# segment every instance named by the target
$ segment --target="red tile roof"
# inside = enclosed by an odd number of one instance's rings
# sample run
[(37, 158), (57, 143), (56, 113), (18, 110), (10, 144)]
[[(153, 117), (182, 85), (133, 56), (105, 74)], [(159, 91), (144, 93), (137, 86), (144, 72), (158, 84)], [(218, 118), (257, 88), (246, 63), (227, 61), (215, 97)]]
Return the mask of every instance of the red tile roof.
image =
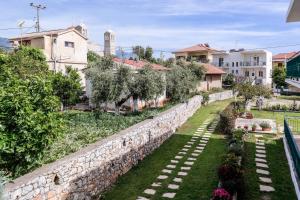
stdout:
[(273, 60), (282, 60), (289, 59), (295, 56), (298, 52), (291, 52), (287, 53), (280, 53), (273, 56)]
[(221, 69), (220, 68), (215, 66), (211, 64), (202, 64), (205, 70), (206, 70), (205, 74), (226, 74), (226, 72), (225, 72)]
[(142, 61), (137, 61), (133, 60), (125, 59), (124, 60), (119, 58), (113, 58), (113, 61), (119, 63), (124, 63), (122, 64), (127, 65), (136, 70), (141, 69), (146, 65), (149, 64), (154, 70), (163, 71), (170, 70), (170, 69), (158, 64), (153, 64), (148, 62)]
[(190, 47), (178, 50), (173, 53), (187, 52), (191, 52), (204, 51), (216, 51), (218, 50), (209, 47), (209, 45), (203, 44), (197, 44), (197, 45)]

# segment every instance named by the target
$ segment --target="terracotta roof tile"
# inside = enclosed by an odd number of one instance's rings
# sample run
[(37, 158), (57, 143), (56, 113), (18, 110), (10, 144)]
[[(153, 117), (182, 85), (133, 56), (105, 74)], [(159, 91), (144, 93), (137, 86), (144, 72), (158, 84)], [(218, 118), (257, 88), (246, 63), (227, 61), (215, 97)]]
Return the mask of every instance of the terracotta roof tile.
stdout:
[(137, 61), (133, 60), (125, 59), (124, 60), (119, 58), (113, 58), (113, 61), (118, 63), (122, 63), (131, 67), (134, 69), (139, 70), (137, 69), (142, 69), (145, 65), (150, 64), (150, 65), (154, 70), (163, 71), (170, 70), (170, 69), (158, 64), (153, 64), (148, 62), (142, 61)]
[(206, 71), (205, 74), (226, 74), (226, 72), (225, 72), (221, 69), (220, 68), (215, 66), (211, 64), (202, 64)]
[(282, 60), (289, 59), (296, 55), (298, 52), (291, 52), (287, 53), (280, 53), (273, 56), (273, 60)]
[(218, 51), (215, 49), (211, 48), (207, 45), (203, 44), (199, 44), (186, 48), (175, 51), (174, 53), (187, 52), (203, 51)]

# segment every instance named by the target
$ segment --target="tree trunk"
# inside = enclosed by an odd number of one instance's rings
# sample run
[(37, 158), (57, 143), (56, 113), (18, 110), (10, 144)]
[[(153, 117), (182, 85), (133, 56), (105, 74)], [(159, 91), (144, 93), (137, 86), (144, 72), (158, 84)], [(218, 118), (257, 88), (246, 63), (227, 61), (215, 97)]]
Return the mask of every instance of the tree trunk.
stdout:
[(251, 109), (250, 101), (251, 102), (250, 100), (246, 100), (245, 105), (245, 109), (246, 111), (250, 111)]
[(107, 112), (108, 108), (108, 102), (105, 102), (104, 107), (104, 111)]
[(135, 96), (133, 98), (133, 112), (138, 112), (139, 111), (138, 108), (138, 98), (139, 97)]
[(120, 107), (118, 103), (115, 103), (115, 113), (116, 115), (120, 115)]

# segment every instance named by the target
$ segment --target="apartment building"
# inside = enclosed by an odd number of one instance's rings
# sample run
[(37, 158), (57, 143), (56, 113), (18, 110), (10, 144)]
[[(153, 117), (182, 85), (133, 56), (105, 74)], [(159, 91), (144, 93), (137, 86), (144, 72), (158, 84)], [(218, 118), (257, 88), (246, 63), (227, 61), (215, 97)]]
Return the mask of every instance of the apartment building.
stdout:
[(259, 84), (271, 86), (272, 82), (271, 74), (272, 72), (272, 53), (268, 51), (264, 50), (248, 50), (240, 49), (238, 50), (230, 50), (229, 52), (223, 51), (219, 51), (212, 53), (213, 57), (212, 64), (219, 67), (225, 71), (226, 73), (230, 73), (235, 75), (236, 77), (241, 78), (247, 79), (251, 81), (255, 84)]
[(176, 59), (183, 59), (189, 61), (196, 61), (202, 63), (209, 63), (212, 61), (213, 57), (212, 53), (217, 51), (217, 50), (210, 47), (209, 44), (198, 44), (196, 45), (178, 50), (172, 53), (174, 54)]
[(272, 60), (273, 64), (273, 69), (277, 67), (284, 68), (286, 67), (286, 62), (297, 54), (299, 52), (291, 52), (287, 53), (281, 53), (274, 55)]
[(14, 47), (18, 47), (20, 45), (28, 45), (37, 48), (41, 49), (45, 55), (50, 69), (56, 72), (66, 73), (66, 66), (70, 66), (74, 69), (78, 70), (78, 72), (81, 78), (81, 84), (85, 90), (86, 81), (84, 76), (83, 70), (87, 65), (87, 28), (83, 25), (78, 26), (74, 26), (64, 29), (53, 30), (41, 32), (28, 33), (18, 37), (10, 38), (9, 41)]

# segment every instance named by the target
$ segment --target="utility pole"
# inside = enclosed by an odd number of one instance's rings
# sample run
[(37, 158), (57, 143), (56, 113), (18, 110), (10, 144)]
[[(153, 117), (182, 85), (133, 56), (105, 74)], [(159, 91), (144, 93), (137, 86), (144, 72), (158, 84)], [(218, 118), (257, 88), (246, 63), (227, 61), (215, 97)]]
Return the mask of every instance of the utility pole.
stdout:
[(39, 4), (38, 5), (33, 3), (30, 3), (30, 6), (36, 9), (37, 13), (36, 19), (37, 17), (36, 26), (36, 32), (40, 32), (40, 24), (39, 13), (42, 8), (42, 10), (46, 9), (46, 6)]

